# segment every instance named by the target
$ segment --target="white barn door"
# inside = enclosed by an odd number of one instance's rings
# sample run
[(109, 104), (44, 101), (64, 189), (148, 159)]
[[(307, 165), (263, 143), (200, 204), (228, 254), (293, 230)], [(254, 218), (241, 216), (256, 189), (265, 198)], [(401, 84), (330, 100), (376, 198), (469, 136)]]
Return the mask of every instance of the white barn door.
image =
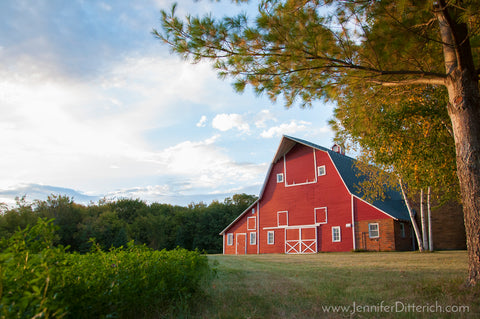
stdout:
[(290, 254), (315, 253), (317, 252), (317, 227), (299, 227), (297, 228), (285, 228), (285, 253)]

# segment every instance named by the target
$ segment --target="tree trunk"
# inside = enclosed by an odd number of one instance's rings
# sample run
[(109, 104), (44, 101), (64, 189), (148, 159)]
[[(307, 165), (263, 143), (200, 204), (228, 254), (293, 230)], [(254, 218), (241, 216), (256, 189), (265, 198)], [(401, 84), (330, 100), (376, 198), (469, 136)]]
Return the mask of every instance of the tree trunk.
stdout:
[(422, 235), (423, 249), (426, 250), (428, 249), (428, 245), (427, 228), (425, 215), (424, 206), (424, 200), (423, 202), (424, 194), (423, 189), (421, 189), (420, 196), (420, 213), (421, 219)]
[(429, 185), (427, 192), (427, 205), (428, 225), (428, 232), (429, 236), (428, 240), (429, 246), (429, 251), (433, 251), (433, 238), (432, 231), (431, 212), (431, 206), (430, 201), (431, 195), (431, 188)]
[(417, 224), (412, 210), (404, 189), (402, 180), (400, 179), (399, 178), (399, 182), (403, 197), (408, 210), (412, 225), (416, 236), (417, 242), (418, 247), (420, 252), (423, 252), (423, 245), (422, 240), (420, 235), (420, 231)]
[(435, 13), (439, 23), (440, 34), (443, 44), (443, 52), (447, 77), (445, 83), (449, 95), (448, 112), (451, 120), (455, 143), (457, 172), (463, 208), (468, 254), (469, 273), (466, 285), (475, 286), (480, 278), (480, 94), (478, 84), (479, 76), (476, 70), (470, 43), (468, 26), (457, 18), (458, 13), (454, 7), (448, 7), (445, 0), (434, 1)]
[(455, 142), (456, 152), (457, 174), (458, 175), (464, 214), (464, 221), (466, 232), (469, 266), (469, 273), (467, 285), (473, 286), (477, 284), (480, 278), (480, 96), (478, 86), (478, 81), (475, 74), (469, 74), (465, 71), (461, 71), (457, 69), (449, 77), (447, 81), (447, 87), (449, 94), (449, 100), (448, 111), (451, 119)]

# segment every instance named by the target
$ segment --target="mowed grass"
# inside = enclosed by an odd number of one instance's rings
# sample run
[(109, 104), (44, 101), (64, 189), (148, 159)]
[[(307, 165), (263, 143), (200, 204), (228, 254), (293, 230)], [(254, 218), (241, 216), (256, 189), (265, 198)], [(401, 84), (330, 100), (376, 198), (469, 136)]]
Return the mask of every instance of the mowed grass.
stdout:
[[(217, 275), (208, 288), (205, 296), (191, 312), (193, 318), (480, 318), (480, 288), (468, 289), (462, 287), (467, 273), (467, 256), (465, 251), (443, 251), (434, 253), (402, 252), (380, 253), (326, 253), (303, 255), (286, 255), (280, 254), (266, 255), (234, 256), (212, 255), (208, 257), (211, 265), (217, 269)], [(350, 307), (336, 312), (325, 310), (329, 307)], [(459, 306), (468, 306), (468, 313)], [(457, 312), (439, 312), (448, 310)]]

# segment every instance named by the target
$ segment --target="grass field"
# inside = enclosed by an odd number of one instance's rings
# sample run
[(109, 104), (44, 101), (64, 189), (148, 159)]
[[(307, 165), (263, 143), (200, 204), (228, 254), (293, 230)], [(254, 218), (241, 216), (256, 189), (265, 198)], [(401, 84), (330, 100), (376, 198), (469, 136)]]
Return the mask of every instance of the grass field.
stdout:
[(423, 254), (414, 252), (370, 253), (326, 253), (306, 255), (276, 255), (231, 256), (213, 255), (209, 256), (209, 261), (217, 270), (217, 275), (207, 290), (206, 295), (192, 312), (194, 318), (480, 318), (480, 289), (464, 289), (462, 285), (466, 277), (467, 265), (466, 251), (443, 251)]

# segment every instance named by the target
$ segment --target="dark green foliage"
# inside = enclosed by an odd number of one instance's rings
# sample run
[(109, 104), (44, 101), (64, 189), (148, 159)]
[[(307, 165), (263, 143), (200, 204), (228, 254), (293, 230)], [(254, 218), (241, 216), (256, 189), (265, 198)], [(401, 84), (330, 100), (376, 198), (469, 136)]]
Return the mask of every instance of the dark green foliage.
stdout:
[(133, 318), (160, 317), (173, 312), (180, 315), (188, 315), (188, 307), (193, 298), (201, 292), (204, 285), (211, 277), (212, 273), (206, 257), (195, 251), (189, 251), (182, 249), (155, 251), (144, 246), (137, 246), (130, 242), (127, 247), (114, 248), (107, 252), (97, 244), (93, 244), (92, 251), (86, 254), (69, 253), (61, 246), (53, 246), (56, 228), (52, 220), (39, 219), (36, 225), (18, 231), (10, 238), (2, 243), (3, 251), (0, 255), (0, 318)]
[(124, 199), (114, 202), (101, 201), (95, 205), (85, 206), (74, 203), (69, 197), (52, 195), (45, 201), (36, 201), (33, 205), (27, 203), (23, 200), (19, 200), (16, 208), (7, 211), (0, 216), (0, 238), (9, 238), (17, 229), (35, 225), (37, 217), (53, 219), (58, 229), (53, 243), (65, 246), (67, 250), (87, 253), (91, 248), (90, 238), (95, 238), (96, 242), (103, 249), (117, 248), (125, 245), (132, 240), (137, 244), (144, 244), (150, 248), (157, 250), (167, 249), (172, 250), (178, 246), (190, 250), (198, 249), (210, 253), (218, 253), (222, 251), (222, 237), (218, 235), (224, 228), (254, 201), (256, 197), (244, 194), (239, 194), (227, 199), (222, 203), (214, 200), (209, 206), (203, 203), (191, 204), (187, 207), (176, 206), (154, 203), (149, 205), (138, 199)]

